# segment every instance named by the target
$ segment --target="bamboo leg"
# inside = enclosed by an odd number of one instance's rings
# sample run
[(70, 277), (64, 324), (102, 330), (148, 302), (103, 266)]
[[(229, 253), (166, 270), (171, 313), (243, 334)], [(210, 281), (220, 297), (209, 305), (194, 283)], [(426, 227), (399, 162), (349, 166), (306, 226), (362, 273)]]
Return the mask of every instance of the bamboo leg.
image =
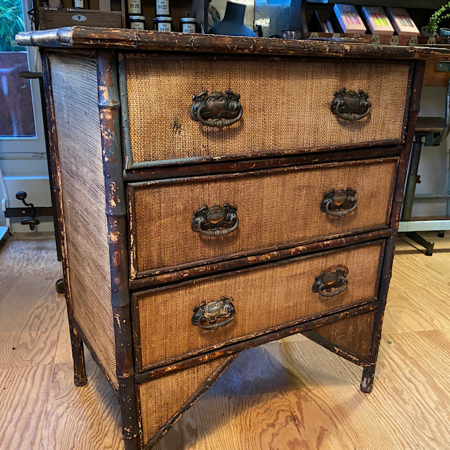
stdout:
[(84, 387), (87, 383), (87, 379), (86, 374), (84, 352), (84, 347), (83, 342), (73, 322), (72, 318), (69, 313), (69, 325), (71, 341), (72, 353), (74, 365), (74, 382), (75, 386), (80, 387)]
[(363, 369), (363, 374), (362, 379), (360, 385), (360, 390), (365, 393), (371, 393), (373, 389), (374, 377), (375, 369), (375, 365), (370, 367)]

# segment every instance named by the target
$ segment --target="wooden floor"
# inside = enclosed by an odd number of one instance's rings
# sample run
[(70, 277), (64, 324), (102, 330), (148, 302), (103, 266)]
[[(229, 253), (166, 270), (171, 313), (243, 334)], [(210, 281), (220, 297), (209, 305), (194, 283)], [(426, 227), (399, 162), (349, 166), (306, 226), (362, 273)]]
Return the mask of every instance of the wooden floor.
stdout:
[[(450, 238), (435, 238), (437, 248), (433, 257), (424, 256), (423, 251), (403, 241), (398, 242), (393, 275), (374, 391), (368, 395), (359, 392), (361, 369), (302, 337), (294, 337), (247, 351), (237, 359), (217, 382), (177, 424), (156, 449), (161, 450), (193, 449), (198, 450), (241, 450), (440, 449), (450, 449), (450, 381), (447, 373), (450, 362)], [(0, 251), (0, 450), (84, 450), (123, 449), (120, 427), (119, 409), (107, 383), (88, 356), (89, 385), (83, 388), (74, 388), (68, 329), (63, 296), (55, 294), (54, 282), (62, 274), (51, 236), (10, 238)]]

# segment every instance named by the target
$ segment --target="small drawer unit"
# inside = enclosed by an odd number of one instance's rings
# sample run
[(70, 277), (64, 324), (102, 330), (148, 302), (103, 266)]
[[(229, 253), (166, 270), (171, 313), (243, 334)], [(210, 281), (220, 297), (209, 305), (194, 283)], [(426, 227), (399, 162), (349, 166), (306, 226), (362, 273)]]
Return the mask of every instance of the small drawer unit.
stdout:
[[(450, 58), (439, 48), (370, 45), (349, 43), (253, 38), (117, 29), (78, 27), (20, 33), (17, 44), (40, 46), (49, 135), (52, 176), (62, 248), (65, 291), (74, 364), (74, 382), (79, 388), (87, 383), (83, 345), (87, 346), (120, 403), (125, 450), (150, 450), (238, 356), (247, 349), (299, 333), (362, 368), (361, 390), (369, 394), (373, 385), (406, 173), (419, 105), (426, 59)], [(227, 447), (227, 442), (216, 442), (217, 450)], [(197, 3), (195, 17), (203, 17)]]

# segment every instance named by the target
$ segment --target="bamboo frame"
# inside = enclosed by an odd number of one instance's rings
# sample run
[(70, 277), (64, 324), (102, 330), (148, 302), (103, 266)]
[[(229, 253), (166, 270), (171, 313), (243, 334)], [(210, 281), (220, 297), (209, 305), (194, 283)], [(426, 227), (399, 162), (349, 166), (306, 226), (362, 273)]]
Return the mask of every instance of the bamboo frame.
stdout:
[[(409, 110), (409, 119), (407, 127), (407, 137), (405, 146), (400, 158), (400, 162), (398, 170), (396, 189), (394, 195), (390, 226), (397, 230), (399, 224), (404, 188), (412, 145), (414, 137), (414, 133), (415, 125), (420, 107), (420, 100), (421, 92), (425, 70), (425, 61), (419, 61), (415, 63), (414, 72), (411, 89), (411, 100)], [(377, 310), (372, 332), (371, 347), (369, 360), (374, 365), (364, 369), (360, 387), (362, 392), (369, 393), (373, 390), (374, 377), (379, 350), (384, 314), (391, 275), (397, 232), (388, 239), (386, 245), (386, 251), (383, 269), (381, 277), (378, 299), (379, 307)]]
[(122, 176), (120, 130), (119, 116), (120, 110), (120, 101), (117, 76), (116, 55), (113, 51), (98, 51), (97, 58), (98, 100), (102, 144), (105, 186), (106, 208), (110, 257), (111, 283), (111, 301), (113, 310), (116, 348), (116, 371), (119, 382), (119, 399), (122, 415), (122, 427), (126, 450), (136, 450), (140, 448), (140, 430), (138, 422), (138, 408), (134, 380), (132, 329), (130, 309), (130, 296), (127, 282), (128, 270), (128, 261), (125, 188)]

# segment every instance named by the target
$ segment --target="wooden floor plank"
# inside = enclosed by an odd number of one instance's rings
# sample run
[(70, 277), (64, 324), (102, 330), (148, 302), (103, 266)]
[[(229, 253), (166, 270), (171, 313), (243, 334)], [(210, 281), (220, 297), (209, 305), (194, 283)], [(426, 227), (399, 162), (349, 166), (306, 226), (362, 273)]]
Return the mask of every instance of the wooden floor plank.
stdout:
[(23, 367), (6, 370), (0, 370), (0, 450), (35, 450), (42, 449), (40, 445), (46, 405), (49, 393), (52, 374), (52, 365)]
[(31, 240), (9, 239), (0, 253), (0, 369), (8, 369), (16, 367), (52, 364), (58, 341), (64, 304), (56, 292), (54, 283), (61, 275), (61, 267), (56, 258), (56, 247), (52, 240), (47, 237), (45, 239)]
[[(446, 370), (450, 354), (450, 236), (439, 239), (432, 235), (436, 243), (433, 257), (425, 257), (421, 249), (403, 241), (398, 241), (374, 390), (369, 396), (358, 391), (362, 370), (303, 337), (297, 336), (243, 352), (206, 394), (180, 420), (156, 448), (160, 450), (270, 450), (411, 449), (442, 450), (450, 448), (450, 388)], [(123, 450), (118, 405), (108, 384), (87, 352), (89, 385), (83, 388), (74, 388), (69, 337), (63, 296), (54, 295), (54, 283), (60, 275), (52, 240), (48, 237), (35, 240), (13, 238), (0, 252), (0, 262), (6, 263), (6, 269), (0, 276), (0, 312), (8, 314), (8, 320), (0, 318), (0, 357), (5, 369), (0, 370), (0, 450)], [(15, 353), (11, 348), (15, 342), (22, 351)], [(13, 305), (17, 314), (8, 313)]]
[(435, 240), (435, 253), (431, 257), (425, 256), (423, 248), (417, 246), (417, 249), (411, 245), (411, 241), (399, 239), (397, 243), (392, 277), (388, 299), (388, 304), (383, 329), (385, 334), (414, 331), (435, 330), (450, 328), (450, 236), (449, 232), (445, 238), (438, 238), (435, 233), (423, 233), (424, 238)]
[(156, 449), (165, 450), (194, 448), (200, 450), (223, 448), (239, 450), (243, 448), (250, 450), (268, 449), (273, 447), (275, 441), (282, 449), (295, 449), (300, 436), (297, 426), (299, 418), (285, 391), (285, 373), (272, 365), (269, 354), (262, 346), (245, 352), (230, 366), (213, 386), (167, 435)]
[(119, 406), (108, 383), (91, 358), (87, 361), (88, 385), (81, 388), (75, 388), (73, 381), (73, 368), (71, 364), (61, 364), (55, 365), (52, 377), (50, 393), (44, 420), (41, 449), (50, 450), (123, 450), (123, 442), (120, 424), (120, 411)]

